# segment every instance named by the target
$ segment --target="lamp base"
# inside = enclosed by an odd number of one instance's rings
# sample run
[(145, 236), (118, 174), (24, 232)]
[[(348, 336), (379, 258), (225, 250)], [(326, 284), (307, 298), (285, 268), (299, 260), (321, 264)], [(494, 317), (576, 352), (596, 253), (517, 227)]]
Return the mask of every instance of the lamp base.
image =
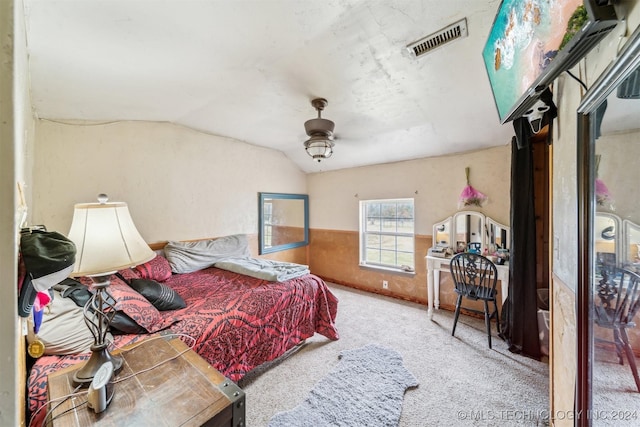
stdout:
[(124, 360), (119, 356), (111, 355), (107, 349), (107, 345), (101, 345), (95, 346), (95, 345), (91, 347), (92, 353), (90, 358), (83, 367), (74, 373), (73, 380), (75, 386), (88, 387), (91, 383), (96, 373), (105, 362), (109, 361), (113, 364), (114, 372), (118, 372), (121, 368)]

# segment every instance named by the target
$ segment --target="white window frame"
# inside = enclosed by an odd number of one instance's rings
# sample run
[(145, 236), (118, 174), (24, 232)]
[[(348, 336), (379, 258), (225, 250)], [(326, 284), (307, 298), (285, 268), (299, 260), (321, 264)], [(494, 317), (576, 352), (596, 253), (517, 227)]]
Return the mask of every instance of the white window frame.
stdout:
[(264, 244), (265, 248), (270, 248), (272, 245), (272, 203), (268, 202), (265, 202), (263, 207), (264, 211), (263, 223), (264, 231)]
[[(359, 213), (360, 219), (359, 224), (359, 259), (360, 265), (373, 268), (379, 269), (410, 272), (415, 272), (415, 202), (413, 198), (398, 198), (396, 199), (385, 199), (361, 200), (359, 206)], [(411, 231), (398, 231), (398, 213), (397, 209), (392, 217), (383, 217), (381, 212), (379, 218), (382, 220), (387, 219), (396, 222), (396, 231), (382, 230), (373, 230), (368, 228), (367, 207), (372, 204), (401, 204), (411, 203), (411, 218), (413, 221), (413, 226)], [(380, 254), (377, 261), (367, 259), (367, 249), (374, 250), (377, 248), (367, 247), (368, 236), (379, 236), (378, 248)], [(399, 249), (397, 237), (407, 238), (408, 236), (412, 241), (412, 246), (411, 250)], [(394, 248), (392, 251), (382, 249), (382, 239), (392, 237), (395, 239)], [(394, 263), (386, 262), (382, 261), (383, 252), (389, 253), (393, 253)], [(405, 254), (404, 260), (398, 261), (398, 254)], [(410, 254), (410, 262), (406, 257)]]

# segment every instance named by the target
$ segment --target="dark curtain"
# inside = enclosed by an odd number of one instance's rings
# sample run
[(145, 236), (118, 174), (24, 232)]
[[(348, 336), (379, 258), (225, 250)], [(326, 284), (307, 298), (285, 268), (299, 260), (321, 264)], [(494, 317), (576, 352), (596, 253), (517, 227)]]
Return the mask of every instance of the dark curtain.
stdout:
[[(511, 173), (511, 207), (510, 222), (511, 230), (510, 263), (510, 280), (508, 296), (502, 309), (502, 337), (509, 343), (509, 351), (537, 359), (541, 359), (542, 353), (540, 347), (537, 316), (536, 251), (536, 235), (533, 162), (533, 147), (530, 141), (532, 130), (527, 118), (519, 118), (512, 121), (516, 136), (512, 138)], [(550, 99), (550, 92), (543, 97), (548, 99), (551, 107), (543, 121), (546, 126), (558, 112)]]
[[(537, 318), (536, 250), (536, 240), (533, 180), (533, 157), (531, 144), (518, 144), (518, 138), (514, 137), (512, 141), (511, 172), (511, 209), (510, 224), (511, 228), (510, 273), (509, 293), (502, 310), (503, 337), (509, 345), (509, 351), (538, 359), (542, 356), (539, 340)], [(529, 122), (525, 119), (521, 127), (529, 127)]]
[[(502, 317), (502, 337), (509, 343), (509, 351), (537, 359), (543, 357), (540, 347), (537, 317), (538, 303), (536, 276), (536, 226), (535, 217), (533, 148), (530, 138), (533, 133), (528, 118), (522, 117), (513, 121), (515, 135), (512, 139), (511, 174), (511, 211), (510, 220), (511, 230), (509, 294), (503, 306)], [(542, 127), (549, 125), (548, 141), (550, 141), (552, 122), (557, 115), (557, 109), (552, 100), (552, 92), (547, 88), (540, 97), (549, 107), (542, 120)]]

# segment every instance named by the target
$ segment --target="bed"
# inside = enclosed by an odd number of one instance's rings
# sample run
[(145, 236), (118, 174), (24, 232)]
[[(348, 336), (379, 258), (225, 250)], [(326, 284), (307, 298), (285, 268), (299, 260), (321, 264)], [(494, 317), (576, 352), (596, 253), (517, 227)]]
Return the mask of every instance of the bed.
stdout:
[[(116, 300), (116, 309), (144, 329), (144, 333), (128, 333), (114, 334), (114, 346), (119, 347), (140, 340), (153, 333), (180, 334), (194, 338), (186, 342), (211, 365), (227, 377), (236, 382), (255, 367), (277, 358), (316, 333), (336, 341), (339, 336), (334, 324), (338, 301), (321, 278), (307, 272), (282, 282), (262, 279), (215, 267), (199, 268), (194, 271), (177, 273), (165, 256), (159, 255), (147, 264), (112, 275), (110, 291)], [(30, 425), (41, 425), (46, 411), (38, 409), (46, 404), (46, 389), (47, 375), (65, 367), (88, 359), (89, 352), (63, 355), (46, 355), (36, 360), (28, 375), (28, 408), (31, 414), (37, 413)], [(151, 303), (154, 299), (133, 289), (130, 284), (138, 279), (152, 281), (163, 287), (160, 294), (166, 295), (168, 290), (185, 305), (183, 309), (159, 310)]]

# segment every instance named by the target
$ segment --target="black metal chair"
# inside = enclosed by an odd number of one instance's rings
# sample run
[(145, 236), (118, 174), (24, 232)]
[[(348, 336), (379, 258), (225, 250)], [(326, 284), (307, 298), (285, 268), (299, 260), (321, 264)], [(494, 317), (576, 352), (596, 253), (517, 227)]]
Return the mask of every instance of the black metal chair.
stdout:
[(594, 299), (595, 314), (594, 319), (598, 326), (613, 330), (613, 341), (620, 365), (624, 364), (623, 355), (626, 354), (638, 390), (640, 393), (640, 382), (634, 354), (628, 338), (627, 329), (635, 327), (634, 317), (640, 308), (640, 276), (632, 271), (605, 265), (601, 270), (601, 277), (597, 282), (596, 289), (597, 295)]
[[(479, 313), (484, 313), (486, 327), (487, 331), (489, 348), (492, 348), (491, 337), (491, 319), (495, 317), (497, 325), (498, 334), (501, 334), (497, 303), (497, 268), (490, 260), (481, 255), (473, 253), (461, 253), (454, 256), (451, 260), (450, 269), (455, 285), (455, 291), (458, 295), (456, 305), (452, 334), (454, 335), (461, 308), (463, 298), (474, 300), (482, 300), (484, 304), (484, 311), (467, 308), (465, 307), (466, 310)], [(494, 310), (490, 313), (489, 306), (490, 301), (494, 306)]]

